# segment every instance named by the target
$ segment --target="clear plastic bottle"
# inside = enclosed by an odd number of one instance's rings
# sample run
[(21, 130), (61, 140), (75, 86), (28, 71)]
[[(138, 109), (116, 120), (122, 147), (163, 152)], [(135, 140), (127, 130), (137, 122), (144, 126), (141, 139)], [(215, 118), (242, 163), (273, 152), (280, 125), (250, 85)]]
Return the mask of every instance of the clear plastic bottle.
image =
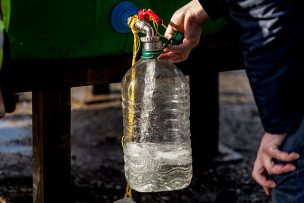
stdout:
[(174, 64), (164, 60), (158, 60), (157, 56), (161, 48), (157, 41), (151, 44), (144, 45), (142, 58), (126, 73), (122, 81), (122, 99), (124, 134), (124, 147), (125, 175), (128, 182), (132, 189), (141, 192), (156, 192), (182, 189), (186, 187), (190, 184), (192, 177), (192, 154), (190, 138), (190, 122), (189, 83), (185, 76)]

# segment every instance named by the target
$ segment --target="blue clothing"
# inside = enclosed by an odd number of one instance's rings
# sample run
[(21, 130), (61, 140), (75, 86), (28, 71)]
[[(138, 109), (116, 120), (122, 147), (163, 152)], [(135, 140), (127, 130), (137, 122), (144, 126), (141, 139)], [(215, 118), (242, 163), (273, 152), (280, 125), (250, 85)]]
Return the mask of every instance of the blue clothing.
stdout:
[(297, 128), (304, 114), (304, 101), (300, 95), (303, 91), (304, 83), (304, 68), (302, 56), (304, 49), (304, 45), (303, 22), (301, 22), (299, 1), (293, 0), (200, 0), (202, 5), (212, 20), (216, 19), (221, 16), (228, 14), (230, 20), (240, 28), (239, 32), (241, 45), (243, 46), (243, 53), (246, 71), (265, 131), (271, 133), (291, 133)]
[(297, 170), (291, 173), (284, 174), (280, 175), (273, 175), (272, 177), (277, 184), (276, 188), (272, 192), (272, 203), (304, 203), (304, 117), (299, 128), (294, 132), (288, 135), (288, 136), (284, 143), (282, 144), (281, 149), (288, 152), (298, 152), (300, 155), (300, 159), (296, 160), (293, 164), (296, 166)]
[(296, 152), (300, 154), (300, 159), (294, 163), (297, 168), (295, 172), (272, 176), (277, 186), (272, 192), (272, 203), (304, 203), (304, 197), (304, 102), (302, 94), (304, 93), (304, 41), (303, 22), (301, 19), (301, 6), (299, 0), (199, 0), (212, 21), (221, 16), (228, 16), (240, 29), (240, 41), (243, 48), (243, 52), (245, 68), (258, 109), (265, 132), (272, 133), (288, 133), (287, 137), (281, 147), (282, 151), (292, 152)]

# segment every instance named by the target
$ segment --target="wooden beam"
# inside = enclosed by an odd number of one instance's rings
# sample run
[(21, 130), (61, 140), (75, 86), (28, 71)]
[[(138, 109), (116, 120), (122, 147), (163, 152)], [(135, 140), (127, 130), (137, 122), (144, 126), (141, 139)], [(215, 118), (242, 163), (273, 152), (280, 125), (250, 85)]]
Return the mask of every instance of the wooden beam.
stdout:
[(70, 191), (71, 187), (70, 177), (71, 165), (71, 144), (70, 140), (71, 120), (71, 104), (70, 87), (63, 87), (56, 89), (49, 89), (42, 91), (33, 91), (32, 99), (33, 105), (33, 203), (53, 203), (58, 201), (67, 203), (71, 201)]

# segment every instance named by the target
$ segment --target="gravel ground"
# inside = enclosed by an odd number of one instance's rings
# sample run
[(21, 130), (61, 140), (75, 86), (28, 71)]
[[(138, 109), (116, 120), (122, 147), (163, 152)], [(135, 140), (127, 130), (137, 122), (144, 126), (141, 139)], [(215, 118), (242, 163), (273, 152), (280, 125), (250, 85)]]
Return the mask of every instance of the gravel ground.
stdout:
[[(259, 186), (251, 179), (251, 172), (252, 166), (262, 133), (262, 129), (256, 108), (249, 88), (247, 79), (243, 71), (233, 71), (220, 73), (220, 145), (226, 147), (242, 156), (242, 160), (231, 162), (215, 162), (206, 168), (194, 171), (193, 178), (190, 186), (182, 190), (172, 192), (152, 193), (140, 193), (133, 191), (133, 199), (138, 203), (252, 203), (265, 203), (269, 201)], [(72, 88), (72, 179), (73, 199), (75, 203), (111, 203), (124, 196), (126, 183), (124, 178), (123, 163), (123, 156), (120, 141), (122, 130), (122, 123), (119, 84), (111, 84), (111, 94), (107, 96), (94, 97), (89, 99), (91, 87)], [(27, 203), (32, 202), (32, 180), (31, 119), (31, 93), (24, 93), (19, 95), (20, 101), (15, 112), (7, 115), (0, 122), (0, 194), (7, 202), (16, 203)]]

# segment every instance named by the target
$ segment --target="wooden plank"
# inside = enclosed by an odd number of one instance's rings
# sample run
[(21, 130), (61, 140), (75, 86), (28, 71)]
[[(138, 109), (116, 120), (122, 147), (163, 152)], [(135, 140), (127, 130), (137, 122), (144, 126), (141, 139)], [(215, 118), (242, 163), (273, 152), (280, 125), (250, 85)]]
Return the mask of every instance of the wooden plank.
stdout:
[(71, 202), (70, 195), (70, 181), (71, 159), (71, 146), (70, 141), (71, 119), (71, 103), (70, 88), (63, 86), (64, 87), (53, 89), (49, 89), (42, 91), (33, 91), (33, 154), (33, 202), (38, 203)]
[[(64, 81), (67, 86), (72, 87), (91, 85), (106, 84), (116, 82), (120, 82), (125, 73), (131, 66), (132, 54), (121, 54), (119, 55), (113, 55), (94, 57), (83, 58), (63, 59), (52, 60), (44, 59), (33, 59), (15, 60), (11, 61), (9, 65), (4, 72), (3, 81), (3, 86), (9, 87), (14, 92), (20, 92), (36, 90), (40, 90), (57, 85), (56, 80)], [(229, 41), (220, 45), (210, 42), (203, 42), (191, 52), (190, 58), (186, 61), (176, 64), (184, 73), (188, 75), (191, 73), (193, 67), (193, 62), (201, 64), (206, 68), (212, 68), (213, 71), (217, 72), (241, 69), (244, 68), (240, 46)]]
[(32, 59), (24, 60), (17, 60), (11, 61), (9, 67), (5, 70), (5, 74), (3, 84), (8, 87), (14, 92), (22, 92), (36, 90), (41, 90), (58, 85), (57, 81), (63, 81), (66, 86), (73, 87), (100, 84), (107, 84), (115, 82), (120, 82), (123, 76), (130, 67), (131, 69), (131, 63), (132, 55), (120, 55), (118, 56), (94, 57), (88, 58), (53, 60), (30, 60)]

